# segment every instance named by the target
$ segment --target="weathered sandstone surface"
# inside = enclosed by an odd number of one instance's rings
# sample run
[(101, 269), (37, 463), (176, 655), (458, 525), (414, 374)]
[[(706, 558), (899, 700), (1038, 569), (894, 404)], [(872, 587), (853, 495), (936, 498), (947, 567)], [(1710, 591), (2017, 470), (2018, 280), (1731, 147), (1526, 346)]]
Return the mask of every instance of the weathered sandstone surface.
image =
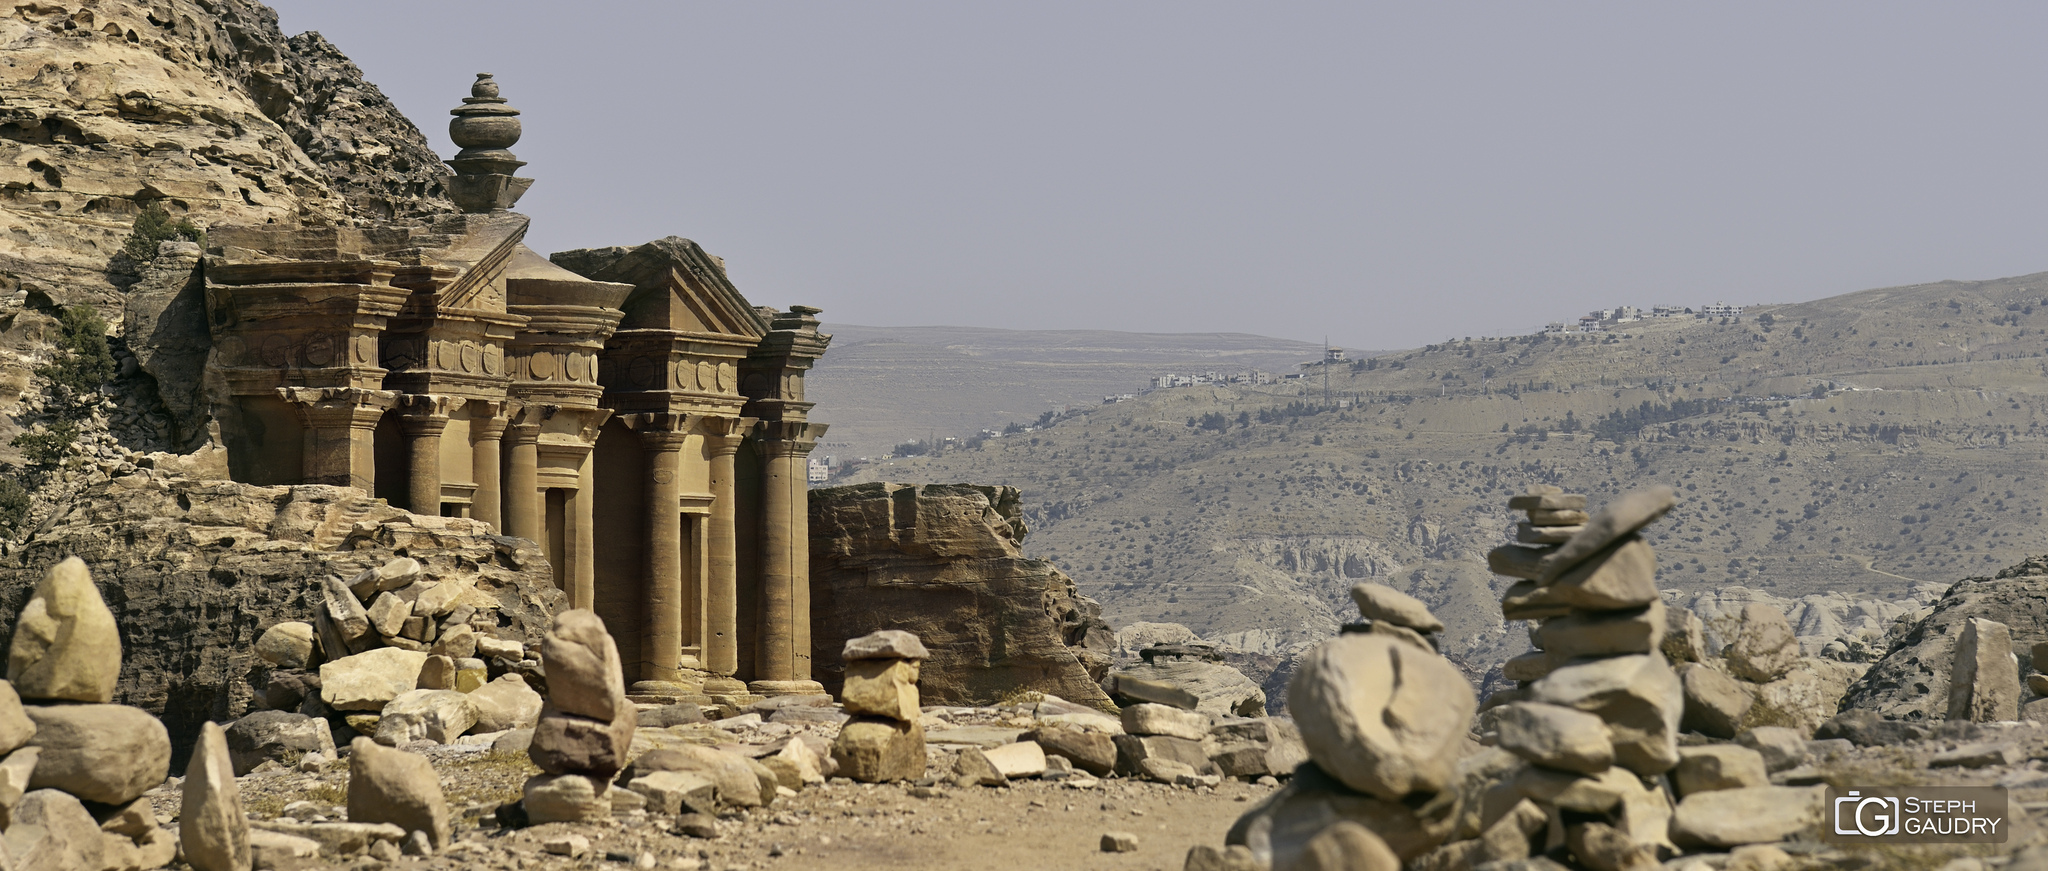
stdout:
[(0, 270), (68, 305), (87, 302), (113, 312), (138, 263), (114, 262), (141, 207), (152, 203), (201, 225), (295, 220), (338, 225), (452, 211), (444, 190), (448, 172), (417, 130), (349, 60), (316, 33), (286, 39), (272, 10), (249, 0), (105, 0), (17, 4), (0, 22), (0, 40), (11, 61), (0, 69), (0, 206), (14, 232), (0, 239)]
[(844, 677), (841, 649), (847, 640), (881, 629), (903, 629), (920, 637), (932, 655), (923, 665), (919, 685), (927, 704), (988, 704), (1019, 690), (1036, 690), (1081, 703), (1108, 704), (1108, 697), (1096, 683), (1107, 671), (1115, 642), (1095, 602), (1080, 595), (1073, 581), (1047, 561), (1022, 557), (1020, 546), (1026, 533), (1016, 488), (963, 485), (868, 484), (810, 491), (810, 517), (814, 676), (836, 694)]

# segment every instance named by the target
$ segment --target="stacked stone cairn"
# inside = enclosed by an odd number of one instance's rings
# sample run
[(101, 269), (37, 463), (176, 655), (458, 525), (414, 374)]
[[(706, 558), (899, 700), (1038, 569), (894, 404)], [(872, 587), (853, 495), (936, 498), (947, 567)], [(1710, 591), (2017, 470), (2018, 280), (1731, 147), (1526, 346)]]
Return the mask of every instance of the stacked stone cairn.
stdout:
[[(436, 581), (415, 558), (400, 557), (363, 571), (348, 581), (329, 575), (316, 595), (313, 622), (282, 622), (267, 628), (257, 641), (256, 653), (269, 667), (261, 692), (262, 705), (280, 713), (265, 720), (263, 739), (280, 729), (305, 731), (305, 723), (283, 715), (292, 712), (333, 721), (389, 747), (422, 740), (450, 744), (458, 735), (533, 727), (541, 700), (518, 672), (535, 666), (522, 642), (495, 635), (497, 615), (473, 595), (477, 575), (458, 571)], [(236, 748), (252, 739), (230, 732), (229, 743), (237, 752), (237, 774), (248, 773), (243, 762), (260, 762), (263, 755)], [(322, 750), (328, 758), (335, 756), (330, 736), (325, 747), (293, 747), (300, 752)]]
[[(1460, 669), (1439, 655), (1429, 635), (1443, 627), (1421, 602), (1389, 588), (1361, 583), (1352, 593), (1366, 620), (1304, 655), (1288, 688), (1288, 704), (1310, 761), (1299, 764), (1287, 784), (1238, 820), (1227, 835), (1224, 850), (1202, 845), (1190, 850), (1185, 866), (1191, 871), (1329, 869), (1395, 871), (1430, 854), (1470, 818), (1474, 836), (1479, 832), (1477, 810), (1461, 815), (1461, 759), (1471, 745), (1468, 733), (1478, 700)], [(1524, 816), (1511, 814), (1505, 821), (1487, 819), (1522, 844), (1519, 854), (1503, 848), (1497, 858), (1527, 857)]]
[(626, 697), (623, 668), (617, 649), (602, 620), (593, 611), (578, 609), (558, 613), (541, 649), (548, 673), (548, 695), (527, 753), (543, 773), (526, 781), (522, 805), (527, 821), (534, 823), (609, 820), (613, 810), (608, 792), (613, 778), (627, 765), (637, 724), (637, 709)]
[(860, 782), (874, 783), (918, 779), (924, 776), (927, 752), (917, 684), (921, 662), (929, 658), (929, 652), (917, 635), (901, 630), (881, 630), (846, 641), (842, 655), (847, 667), (841, 701), (846, 713), (853, 715), (842, 727), (830, 750), (839, 774)]
[[(74, 556), (49, 569), (21, 611), (9, 651), (6, 682), (0, 682), (0, 818), (11, 867), (88, 870), (157, 868), (173, 861), (179, 849), (176, 835), (161, 826), (144, 793), (165, 781), (172, 751), (167, 731), (157, 718), (139, 709), (112, 703), (123, 652), (116, 623), (82, 562)], [(247, 843), (247, 824), (238, 814), (239, 797), (232, 779), (199, 786), (193, 808), (236, 807), (234, 818), (198, 812), (219, 824), (202, 828), (186, 825), (188, 861), (200, 871), (245, 871), (250, 867)]]
[[(1697, 618), (1670, 620), (1655, 585), (1655, 552), (1636, 534), (1677, 504), (1671, 488), (1657, 487), (1626, 493), (1587, 517), (1584, 497), (1545, 486), (1514, 498), (1509, 506), (1529, 512), (1530, 521), (1518, 527), (1518, 541), (1488, 554), (1494, 571), (1519, 579), (1503, 598), (1504, 617), (1534, 622), (1530, 637), (1538, 650), (1509, 661), (1506, 674), (1521, 684), (1488, 700), (1481, 739), (1517, 757), (1513, 769), (1483, 793), (1482, 826), (1500, 808), (1527, 821), (1534, 848), (1600, 871), (1653, 868), (1683, 848), (1727, 849), (1782, 840), (1818, 824), (1822, 803), (1818, 787), (1771, 786), (1763, 753), (1731, 743), (1678, 747), (1676, 738), (1688, 708), (1686, 684), (1669, 664), (1667, 653), (1696, 660), (1701, 645)], [(1729, 668), (1746, 680), (1772, 681), (1797, 661), (1798, 649), (1781, 613), (1750, 615), (1728, 654)], [(1453, 843), (1439, 851), (1437, 868), (1494, 857), (1488, 847)], [(1688, 675), (1726, 680), (1719, 672), (1691, 662)]]

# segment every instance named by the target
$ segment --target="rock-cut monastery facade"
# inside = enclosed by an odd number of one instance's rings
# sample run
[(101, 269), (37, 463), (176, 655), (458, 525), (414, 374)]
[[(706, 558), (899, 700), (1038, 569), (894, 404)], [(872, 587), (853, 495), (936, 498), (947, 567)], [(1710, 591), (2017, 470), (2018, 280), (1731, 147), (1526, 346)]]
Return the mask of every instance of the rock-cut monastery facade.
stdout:
[(542, 544), (571, 607), (594, 608), (610, 628), (639, 692), (776, 693), (820, 691), (811, 679), (806, 460), (826, 426), (808, 421), (803, 377), (829, 344), (811, 307), (754, 307), (731, 285), (720, 262), (690, 241), (673, 237), (634, 248), (585, 249), (543, 257), (522, 244), (530, 219), (508, 210), (532, 182), (516, 176), (520, 122), (488, 75), (480, 76), (450, 127), (459, 152), (449, 188), (461, 213), (414, 226), (335, 227), (219, 226), (209, 230), (205, 290), (220, 392), (213, 403), (234, 479), (257, 484), (315, 483), (355, 487), (419, 514), (470, 517)]

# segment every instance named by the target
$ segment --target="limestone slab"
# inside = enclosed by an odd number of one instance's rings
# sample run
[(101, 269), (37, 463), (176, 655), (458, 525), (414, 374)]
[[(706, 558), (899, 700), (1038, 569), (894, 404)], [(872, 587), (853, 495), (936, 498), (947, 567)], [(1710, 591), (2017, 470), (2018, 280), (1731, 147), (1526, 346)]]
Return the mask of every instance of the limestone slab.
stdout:
[(186, 861), (197, 871), (248, 871), (252, 865), (249, 824), (243, 806), (224, 731), (212, 721), (201, 724), (200, 734), (186, 772), (183, 785), (179, 829), (181, 851)]
[(388, 647), (330, 660), (320, 666), (322, 700), (334, 710), (377, 712), (398, 695), (414, 690), (428, 654)]
[(1373, 583), (1360, 583), (1351, 587), (1351, 596), (1363, 616), (1368, 620), (1389, 622), (1423, 632), (1441, 632), (1444, 627), (1441, 621), (1432, 614), (1426, 604), (1407, 594), (1386, 585)]

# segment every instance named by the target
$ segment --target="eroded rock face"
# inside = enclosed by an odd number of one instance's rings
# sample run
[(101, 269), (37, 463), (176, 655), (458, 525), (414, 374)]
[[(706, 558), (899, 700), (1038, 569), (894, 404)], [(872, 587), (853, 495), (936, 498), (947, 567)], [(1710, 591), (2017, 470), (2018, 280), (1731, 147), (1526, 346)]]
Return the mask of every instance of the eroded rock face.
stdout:
[[(1966, 620), (1978, 618), (2005, 624), (2012, 639), (2030, 640), (2048, 637), (2048, 558), (2037, 557), (1999, 572), (1995, 577), (1965, 579), (1955, 584), (1934, 606), (1931, 613), (1911, 628), (1851, 687), (1841, 701), (1840, 711), (1866, 710), (1894, 720), (1941, 720), (1948, 714), (1954, 651)], [(2021, 659), (2015, 672), (2039, 670), (2024, 644), (2014, 644)]]
[(201, 224), (304, 220), (340, 224), (453, 211), (444, 191), (448, 171), (411, 122), (335, 48), (315, 33), (287, 39), (278, 26), (276, 13), (253, 0), (107, 0), (82, 9), (76, 4), (30, 4), (0, 23), (0, 36), (16, 63), (0, 69), (0, 90), (9, 96), (0, 117), (1, 184), (27, 192), (0, 202), (10, 225), (27, 231), (0, 240), (0, 270), (21, 276), (67, 304), (91, 302), (118, 312), (120, 271), (109, 269), (141, 204), (152, 202)]
[(476, 607), (496, 633), (516, 645), (537, 644), (561, 598), (539, 549), (518, 540), (496, 537), (474, 520), (420, 517), (378, 504), (352, 489), (321, 486), (268, 487), (176, 477), (153, 469), (138, 469), (86, 491), (70, 512), (0, 561), (0, 626), (11, 627), (46, 570), (71, 554), (83, 559), (119, 630), (123, 660), (113, 698), (161, 717), (181, 755), (191, 747), (202, 720), (234, 720), (255, 706), (258, 678), (269, 665), (257, 656), (256, 641), (272, 625), (312, 618), (329, 576), (349, 578), (390, 561), (400, 549), (421, 563), (429, 576), (476, 578), (463, 601)]
[(1115, 642), (1095, 602), (1080, 595), (1073, 581), (1048, 562), (1023, 557), (1020, 548), (1025, 532), (1016, 488), (876, 483), (810, 491), (810, 513), (814, 677), (837, 696), (844, 678), (843, 646), (848, 639), (881, 629), (903, 629), (918, 635), (932, 656), (922, 665), (919, 683), (926, 704), (985, 705), (1019, 689), (1037, 690), (1077, 702), (1104, 705), (1110, 700), (1096, 682), (1107, 672)]

